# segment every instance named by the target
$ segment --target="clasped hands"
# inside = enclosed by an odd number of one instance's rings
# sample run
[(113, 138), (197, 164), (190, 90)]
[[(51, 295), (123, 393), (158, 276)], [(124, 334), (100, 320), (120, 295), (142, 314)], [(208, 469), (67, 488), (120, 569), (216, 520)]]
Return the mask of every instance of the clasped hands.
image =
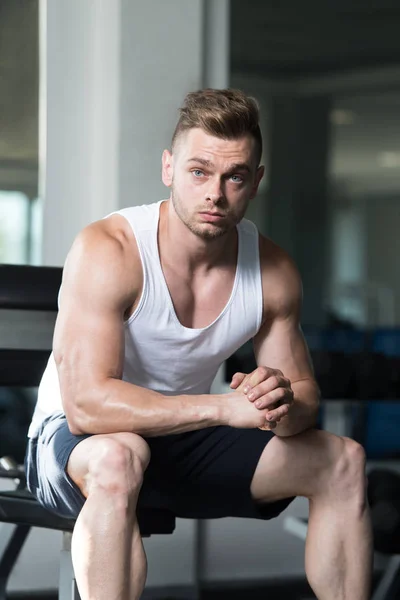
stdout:
[(286, 378), (280, 370), (262, 366), (257, 368), (251, 373), (247, 374), (238, 372), (233, 375), (230, 387), (235, 390), (243, 392), (252, 403), (260, 410), (268, 409), (265, 426), (259, 428), (265, 430), (274, 429), (281, 419), (287, 415), (293, 402), (294, 395), (291, 386), (290, 380)]

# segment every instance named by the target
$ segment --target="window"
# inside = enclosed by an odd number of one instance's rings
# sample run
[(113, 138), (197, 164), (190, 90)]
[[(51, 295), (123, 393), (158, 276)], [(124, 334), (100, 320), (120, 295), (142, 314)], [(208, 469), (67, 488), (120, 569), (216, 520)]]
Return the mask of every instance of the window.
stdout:
[(33, 226), (38, 185), (38, 120), (39, 72), (39, 33), (38, 0), (0, 0), (0, 31), (1, 49), (0, 72), (0, 245), (0, 262), (19, 264), (32, 262), (33, 256), (32, 242), (34, 238)]
[(30, 212), (30, 201), (28, 197), (20, 192), (0, 191), (0, 263), (23, 264), (29, 262), (30, 249), (29, 248), (30, 242), (29, 238), (30, 220), (29, 216)]

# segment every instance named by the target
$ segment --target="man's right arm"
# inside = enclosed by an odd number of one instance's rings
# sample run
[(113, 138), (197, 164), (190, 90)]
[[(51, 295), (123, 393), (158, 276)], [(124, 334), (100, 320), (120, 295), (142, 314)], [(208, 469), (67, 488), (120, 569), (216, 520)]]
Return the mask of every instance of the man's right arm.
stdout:
[(157, 436), (183, 432), (222, 424), (240, 427), (257, 427), (263, 416), (247, 399), (244, 394), (236, 392), (220, 395), (190, 395), (166, 396), (121, 380), (124, 362), (124, 319), (127, 311), (137, 300), (142, 284), (142, 269), (135, 241), (122, 226), (117, 236), (105, 220), (88, 226), (76, 239), (65, 263), (60, 300), (60, 307), (55, 330), (53, 348), (59, 378), (63, 407), (71, 432), (75, 434), (95, 434), (127, 431), (146, 436)]

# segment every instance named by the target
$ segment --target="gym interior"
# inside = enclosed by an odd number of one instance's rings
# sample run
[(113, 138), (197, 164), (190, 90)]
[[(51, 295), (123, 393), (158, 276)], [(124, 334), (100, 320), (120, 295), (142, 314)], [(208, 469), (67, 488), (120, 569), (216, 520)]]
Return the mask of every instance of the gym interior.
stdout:
[[(256, 98), (261, 108), (266, 175), (247, 215), (260, 230), (290, 252), (299, 267), (305, 289), (302, 322), (322, 396), (318, 427), (359, 440), (366, 450), (375, 550), (373, 600), (400, 599), (400, 271), (398, 266), (400, 215), (400, 6), (396, 0), (276, 2), (264, 0), (141, 0), (0, 0), (0, 593), (0, 598), (77, 598), (69, 552), (71, 529), (39, 512), (24, 488), (23, 461), (38, 380), (51, 348), (62, 267), (73, 238), (85, 225), (125, 206), (149, 204), (166, 196), (160, 177), (161, 152), (169, 145), (178, 105), (187, 91), (208, 87), (238, 87)], [(298, 497), (280, 517), (267, 523), (243, 519), (157, 521), (157, 516), (144, 515), (149, 534), (144, 540), (149, 566), (144, 599), (282, 598), (308, 600), (314, 597), (304, 577), (304, 553), (308, 509), (307, 500)], [(252, 344), (246, 344), (221, 367), (212, 389), (223, 393), (234, 371), (250, 372), (255, 366)]]

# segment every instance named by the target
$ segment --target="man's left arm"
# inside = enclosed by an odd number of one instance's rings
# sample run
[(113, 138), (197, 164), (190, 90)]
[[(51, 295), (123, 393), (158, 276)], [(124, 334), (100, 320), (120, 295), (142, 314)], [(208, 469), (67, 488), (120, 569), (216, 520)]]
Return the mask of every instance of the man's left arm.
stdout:
[[(247, 392), (249, 399), (261, 409), (271, 405), (271, 412), (267, 414), (273, 421), (275, 415), (279, 416), (283, 412), (288, 412), (277, 423), (273, 431), (277, 436), (287, 436), (294, 435), (315, 426), (319, 409), (320, 392), (314, 377), (313, 369), (308, 349), (299, 323), (302, 300), (302, 286), (299, 274), (293, 263), (287, 261), (276, 284), (277, 295), (266, 314), (266, 318), (254, 340), (255, 357), (259, 368), (252, 375), (247, 385), (253, 388)], [(278, 409), (270, 404), (278, 397)]]

